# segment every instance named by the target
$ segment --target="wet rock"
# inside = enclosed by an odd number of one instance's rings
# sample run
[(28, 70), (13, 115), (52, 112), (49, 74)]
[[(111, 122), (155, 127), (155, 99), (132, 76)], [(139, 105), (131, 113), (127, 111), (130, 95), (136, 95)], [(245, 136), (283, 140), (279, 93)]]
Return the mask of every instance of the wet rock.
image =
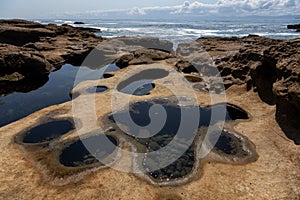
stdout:
[[(101, 32), (101, 29), (96, 28), (82, 27), (76, 27), (77, 30), (82, 31), (96, 33), (97, 32)], [(90, 36), (95, 36), (93, 35), (92, 35)], [(87, 35), (89, 35), (88, 33)]]
[(249, 156), (249, 152), (248, 152), (243, 148), (244, 142), (233, 133), (229, 132), (231, 131), (223, 130), (218, 139), (214, 147), (215, 150), (222, 154), (224, 154), (228, 156), (236, 156), (236, 158), (241, 158)]
[(74, 22), (74, 24), (80, 25), (81, 24), (86, 24), (83, 22)]
[[(41, 87), (45, 84), (46, 84), (49, 79), (47, 74), (44, 75), (27, 77), (24, 77), (23, 79), (23, 75), (20, 74), (16, 76), (21, 76), (22, 78), (14, 78), (19, 80), (1, 80), (1, 79), (5, 78), (5, 76), (0, 78), (0, 91), (0, 95), (7, 95), (14, 92), (19, 92), (26, 93), (37, 89)], [(13, 74), (18, 74), (18, 72), (16, 72)]]
[[(151, 177), (157, 181), (167, 181), (180, 178), (184, 178), (192, 172), (195, 160), (193, 148), (191, 147), (178, 159), (177, 160), (166, 167), (158, 170), (148, 172), (148, 173)], [(144, 165), (143, 167), (146, 169), (150, 169), (153, 167), (154, 169), (157, 165), (156, 161), (157, 162), (159, 162), (159, 160), (152, 160), (145, 158)]]
[(300, 29), (300, 24), (297, 24), (293, 25), (287, 25), (287, 28), (290, 29)]

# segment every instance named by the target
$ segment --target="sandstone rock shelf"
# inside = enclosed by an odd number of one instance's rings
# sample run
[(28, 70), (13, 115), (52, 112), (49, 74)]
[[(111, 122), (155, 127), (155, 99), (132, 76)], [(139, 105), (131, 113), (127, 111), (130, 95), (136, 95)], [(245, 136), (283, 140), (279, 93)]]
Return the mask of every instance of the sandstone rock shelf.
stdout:
[(197, 41), (203, 44), (204, 48), (213, 58), (224, 80), (225, 87), (228, 88), (234, 85), (246, 85), (247, 90), (253, 90), (257, 92), (262, 101), (268, 104), (277, 106), (276, 117), (283, 130), (289, 138), (293, 140), (296, 144), (300, 144), (300, 131), (299, 121), (300, 105), (300, 39), (288, 40), (274, 40), (253, 35), (242, 38), (199, 38)]
[[(288, 40), (275, 40), (252, 35), (242, 38), (199, 38), (196, 42), (185, 45), (193, 47), (202, 46), (201, 53), (209, 53), (215, 66), (209, 65), (210, 59), (201, 56), (196, 59), (203, 61), (203, 65), (194, 65), (193, 62), (176, 55), (172, 50), (171, 43), (139, 38), (134, 40), (127, 38), (116, 41), (135, 45), (142, 41), (148, 45), (150, 40), (155, 44), (145, 48), (133, 49), (117, 54), (109, 39), (97, 38), (92, 31), (80, 29), (69, 26), (43, 25), (37, 23), (20, 20), (0, 21), (0, 84), (10, 85), (48, 75), (52, 70), (57, 69), (64, 63), (80, 64), (96, 45), (100, 44), (96, 52), (105, 51), (109, 56), (102, 59), (106, 62), (115, 63), (121, 70), (106, 73), (106, 79), (85, 81), (76, 86), (70, 93), (77, 97), (71, 101), (45, 108), (15, 122), (0, 128), (0, 181), (0, 199), (30, 199), (35, 198), (64, 199), (145, 199), (299, 199), (300, 194), (299, 113), (299, 82), (300, 39)], [(194, 99), (200, 106), (209, 106), (213, 105), (209, 91), (218, 96), (222, 91), (212, 78), (216, 74), (209, 74), (211, 67), (218, 68), (224, 81), (226, 92), (226, 101), (240, 117), (236, 120), (226, 122), (221, 140), (205, 159), (196, 160), (201, 167), (192, 169), (189, 164), (182, 173), (193, 171), (188, 181), (170, 186), (159, 187), (140, 173), (129, 173), (136, 169), (135, 159), (124, 153), (119, 153), (120, 149), (129, 152), (136, 151), (131, 144), (126, 142), (126, 138), (119, 137), (117, 129), (104, 121), (108, 114), (113, 112), (112, 101), (116, 101), (117, 110), (123, 109), (127, 104), (126, 99), (131, 103), (155, 99), (169, 99), (175, 96), (170, 88), (177, 91), (178, 99), (187, 104)], [(74, 147), (82, 147), (79, 141), (79, 135), (87, 139), (95, 134), (101, 127), (105, 134), (113, 138), (114, 143), (120, 147), (117, 151), (112, 150), (103, 156), (113, 155), (113, 159), (109, 159), (109, 166), (104, 166), (91, 158), (86, 151), (79, 159), (65, 160), (64, 153)], [(47, 144), (24, 144), (21, 139), (24, 132), (50, 121), (72, 120), (78, 128), (58, 137), (51, 137)], [(146, 70), (163, 70), (170, 72), (153, 78), (154, 89), (146, 96), (130, 96), (115, 89), (121, 83), (140, 74)], [(244, 155), (245, 146), (253, 151), (255, 155), (246, 163), (231, 155), (240, 150), (240, 156)], [(86, 91), (91, 88), (95, 89), (100, 86), (108, 90), (104, 92), (90, 93)], [(96, 106), (92, 114), (87, 111), (94, 102)], [(166, 173), (158, 172), (152, 175), (164, 178)], [(89, 67), (94, 67), (100, 64), (91, 62)], [(76, 109), (81, 109), (81, 113), (76, 113)], [(183, 51), (183, 55), (190, 55)]]

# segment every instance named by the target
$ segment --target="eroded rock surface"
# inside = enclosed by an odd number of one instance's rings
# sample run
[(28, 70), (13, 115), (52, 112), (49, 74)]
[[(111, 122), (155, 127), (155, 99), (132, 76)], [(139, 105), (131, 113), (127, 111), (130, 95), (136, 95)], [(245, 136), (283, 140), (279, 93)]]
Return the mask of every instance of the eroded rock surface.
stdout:
[[(103, 129), (105, 134), (116, 139), (118, 147), (128, 152), (137, 151), (128, 142), (128, 136), (118, 133), (117, 127), (103, 121), (112, 110), (111, 100), (118, 100), (117, 111), (122, 110), (124, 105), (128, 105), (123, 101), (131, 95), (113, 90), (120, 83), (120, 79), (126, 79), (147, 69), (167, 69), (171, 67), (161, 60), (153, 64), (139, 65), (132, 65), (118, 71), (112, 72), (113, 76), (106, 79), (83, 82), (73, 89), (79, 94), (77, 98), (70, 102), (46, 108), (14, 123), (0, 128), (0, 153), (1, 157), (0, 162), (2, 168), (0, 175), (2, 183), (1, 188), (3, 198), (20, 197), (29, 198), (36, 195), (43, 195), (53, 199), (59, 194), (66, 199), (86, 198), (95, 199), (99, 197), (118, 199), (131, 199), (142, 195), (148, 199), (161, 199), (169, 197), (177, 199), (232, 199), (237, 198), (248, 199), (254, 196), (259, 199), (297, 199), (299, 195), (299, 147), (286, 138), (275, 120), (275, 107), (264, 103), (253, 90), (247, 91), (244, 86), (234, 85), (227, 90), (228, 111), (231, 119), (238, 114), (237, 121), (228, 122), (214, 150), (204, 159), (196, 160), (190, 149), (179, 161), (168, 167), (166, 171), (157, 171), (144, 177), (141, 173), (135, 174), (129, 173), (137, 167), (137, 162), (125, 153), (120, 154), (112, 148), (110, 152), (105, 152), (95, 149), (101, 156), (109, 155), (108, 160), (109, 165), (105, 166), (93, 158), (80, 143), (80, 138), (95, 140), (94, 136), (99, 134), (99, 126)], [(67, 120), (71, 118), (77, 123), (77, 129), (55, 138), (48, 143), (26, 144), (17, 139), (29, 130), (40, 125), (53, 121)], [(173, 93), (165, 87), (176, 87), (179, 93), (186, 93), (187, 88), (183, 87), (186, 83), (182, 78), (175, 79), (173, 74), (178, 72), (172, 72), (166, 77), (153, 80), (157, 87), (147, 96), (132, 96), (130, 102), (145, 102), (160, 98), (168, 99)], [(157, 187), (151, 178), (157, 177), (165, 182), (168, 175), (176, 180), (182, 179), (186, 184), (179, 182), (173, 187)], [(200, 105), (211, 105), (210, 94), (194, 91)], [(89, 94), (82, 91), (99, 85), (108, 87), (108, 91), (103, 93)], [(241, 161), (255, 150), (260, 157), (245, 163)], [(89, 111), (89, 98), (97, 105), (92, 115)], [(148, 144), (151, 149), (164, 145), (158, 140)], [(86, 103), (77, 105), (85, 112), (76, 113), (72, 107), (81, 101)], [(192, 167), (190, 163), (195, 161), (200, 167)], [(65, 153), (70, 153), (75, 157), (64, 157)], [(181, 97), (182, 101), (188, 103), (190, 99)], [(108, 166), (121, 169), (121, 171), (109, 168)], [(64, 158), (71, 158), (66, 164)], [(185, 174), (190, 174), (187, 182)], [(72, 153), (78, 150), (82, 154)], [(146, 113), (133, 112), (137, 115)], [(75, 195), (74, 190), (81, 190)], [(171, 117), (179, 115), (171, 113)], [(249, 146), (253, 151), (247, 151)], [(232, 104), (237, 105), (234, 110)], [(167, 137), (164, 142), (169, 142)]]
[[(94, 35), (94, 32), (101, 31), (94, 29), (76, 28), (68, 25), (58, 26), (53, 24), (45, 25), (33, 22), (22, 20), (0, 20), (0, 80), (1, 90), (1, 94), (7, 94), (16, 91), (26, 92), (26, 88), (37, 88), (41, 86), (41, 84), (33, 84), (38, 79), (43, 79), (39, 83), (46, 82), (48, 74), (52, 71), (60, 68), (63, 64), (68, 63), (75, 65), (80, 65), (89, 52), (103, 39)], [(10, 84), (16, 86), (15, 89), (9, 89)]]
[[(115, 61), (122, 69), (108, 74), (106, 79), (82, 82), (71, 92), (78, 97), (72, 101), (46, 108), (6, 126), (0, 128), (0, 161), (1, 199), (21, 198), (29, 199), (33, 197), (75, 199), (138, 199), (142, 196), (146, 199), (245, 199), (253, 198), (262, 199), (299, 199), (299, 162), (300, 158), (298, 141), (300, 129), (296, 127), (299, 120), (299, 39), (283, 41), (254, 36), (242, 38), (201, 38), (197, 41), (203, 43), (203, 48), (209, 53), (220, 70), (225, 82), (227, 99), (229, 116), (232, 120), (227, 121), (220, 138), (215, 147), (204, 159), (195, 160), (190, 148), (180, 162), (170, 166), (171, 172), (159, 171), (148, 175), (148, 179), (144, 175), (129, 173), (136, 170), (136, 161), (125, 153), (119, 154), (120, 149), (131, 152), (136, 150), (126, 140), (126, 134), (118, 134), (119, 130), (102, 120), (110, 113), (121, 110), (129, 103), (125, 101), (129, 97), (131, 105), (135, 102), (146, 102), (152, 99), (170, 98), (174, 94), (170, 88), (176, 89), (176, 93), (182, 101), (187, 103), (192, 100), (186, 97), (192, 92), (199, 105), (212, 106), (211, 95), (201, 91), (204, 86), (200, 85), (200, 91), (185, 88), (185, 84), (201, 84), (205, 79), (191, 63), (176, 56), (166, 48), (147, 49), (129, 50)], [(93, 42), (103, 40), (92, 35), (85, 38), (83, 31), (67, 26), (45, 25), (17, 20), (11, 20), (2, 26), (15, 26), (13, 33), (22, 33), (26, 30), (36, 30), (29, 33), (34, 35), (40, 31), (41, 35), (54, 34), (54, 36), (44, 36), (33, 39), (16, 41), (2, 38), (3, 47), (1, 65), (5, 73), (1, 74), (1, 81), (8, 82), (11, 87), (37, 72), (36, 77), (41, 73), (46, 74), (61, 63), (68, 62), (77, 63), (89, 52)], [(116, 90), (117, 85), (146, 70), (159, 69), (170, 72), (165, 76), (154, 77), (153, 83), (157, 86), (145, 96), (130, 95)], [(76, 124), (76, 129), (68, 130), (63, 134), (46, 137), (46, 143), (25, 144), (22, 137), (31, 130), (53, 121), (70, 120)], [(96, 149), (95, 153), (105, 157), (109, 154), (108, 165), (104, 166), (85, 150), (81, 142), (89, 140), (96, 142), (95, 138), (99, 133), (99, 127), (119, 149), (108, 152)], [(166, 175), (183, 178), (192, 171), (189, 181), (184, 180), (184, 184), (177, 183), (175, 187), (158, 187), (152, 184), (149, 176), (160, 178), (167, 182)], [(252, 152), (256, 152), (260, 158), (255, 157), (248, 162), (239, 162)], [(151, 150), (161, 145), (160, 140), (147, 145)], [(187, 164), (179, 174), (173, 174), (173, 168), (182, 169), (181, 163)], [(113, 46), (104, 46), (106, 50), (116, 57)], [(198, 162), (199, 167), (192, 167), (186, 160)], [(204, 62), (201, 69), (205, 72), (207, 59), (201, 57)], [(93, 102), (96, 105), (92, 114), (88, 111)], [(28, 67), (27, 62), (37, 63), (35, 68)], [(98, 87), (106, 88), (105, 92), (95, 92)], [(68, 154), (75, 155), (73, 150), (82, 152), (73, 158)], [(119, 108), (113, 111), (112, 100), (117, 101), (114, 105)], [(12, 54), (17, 62), (9, 63)], [(12, 49), (10, 54), (5, 51), (6, 47)], [(74, 114), (78, 107), (82, 112)], [(121, 169), (121, 171), (109, 168), (109, 166)], [(233, 119), (233, 112), (239, 116)], [(92, 87), (94, 92), (87, 92)], [(167, 42), (163, 46), (170, 46)], [(75, 105), (82, 100), (82, 104)]]
[(300, 144), (300, 125), (295, 121), (299, 121), (300, 105), (300, 39), (288, 40), (289, 41), (279, 40), (274, 40), (253, 35), (241, 39), (235, 38), (224, 39), (222, 38), (201, 38), (196, 41), (203, 43), (204, 48), (213, 56), (216, 65), (220, 71), (220, 73), (224, 80), (225, 87), (228, 88), (234, 85), (240, 85), (247, 84), (247, 90), (253, 88), (258, 94), (263, 101), (271, 105), (277, 105), (277, 118), (283, 129), (289, 137), (295, 141), (295, 143)]

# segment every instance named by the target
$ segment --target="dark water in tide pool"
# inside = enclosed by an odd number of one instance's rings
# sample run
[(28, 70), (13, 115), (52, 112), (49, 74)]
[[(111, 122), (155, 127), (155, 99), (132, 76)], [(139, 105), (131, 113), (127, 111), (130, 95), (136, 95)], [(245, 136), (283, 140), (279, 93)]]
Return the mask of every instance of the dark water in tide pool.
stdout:
[(139, 80), (141, 81), (137, 81), (133, 82), (129, 85), (121, 89), (120, 92), (127, 93), (125, 94), (130, 94), (138, 96), (142, 96), (150, 94), (151, 90), (152, 90), (156, 87), (155, 86), (152, 82), (152, 80)]
[[(102, 77), (98, 77), (100, 72), (104, 70), (103, 68), (98, 70), (93, 70), (86, 67), (81, 67), (81, 77), (79, 81), (75, 78), (80, 67), (75, 67), (66, 63), (60, 70), (53, 72), (49, 75), (49, 80), (46, 84), (39, 88), (35, 90), (26, 93), (16, 92), (9, 94), (6, 96), (0, 96), (0, 127), (20, 119), (36, 111), (55, 104), (59, 104), (71, 100), (69, 93), (73, 88), (75, 80), (78, 82), (86, 80), (96, 80)], [(105, 71), (115, 71), (119, 69), (114, 65), (110, 65)]]
[(74, 129), (74, 127), (73, 123), (67, 120), (62, 120), (58, 121), (54, 121), (39, 125), (26, 132), (24, 135), (23, 140), (24, 143), (38, 143), (47, 142), (52, 140), (58, 138), (63, 135)]
[[(103, 159), (110, 155), (115, 149), (117, 145), (117, 141), (114, 137), (110, 136), (100, 135), (95, 135), (84, 139), (76, 141), (69, 146), (65, 148), (62, 152), (60, 156), (60, 163), (68, 167), (78, 167), (93, 164), (99, 162), (98, 159)], [(110, 144), (106, 142), (106, 139), (109, 139), (114, 145), (110, 145)], [(85, 144), (89, 144), (89, 145), (91, 149), (87, 150)], [(88, 150), (90, 150), (93, 149), (92, 153)], [(95, 155), (96, 157), (93, 156)]]
[(117, 89), (121, 92), (138, 96), (142, 96), (150, 94), (151, 90), (155, 89), (155, 84), (151, 82), (156, 79), (160, 79), (168, 76), (169, 72), (165, 70), (161, 69), (149, 69), (141, 72), (120, 83), (117, 87)]
[[(194, 151), (194, 144), (188, 140), (194, 139), (188, 133), (193, 130), (185, 130), (186, 134), (179, 136), (178, 133), (180, 130), (182, 113), (190, 112), (190, 115), (184, 120), (187, 122), (193, 122), (195, 119), (190, 109), (195, 109), (200, 115), (198, 127), (208, 126), (216, 123), (219, 121), (232, 121), (240, 119), (249, 119), (249, 116), (247, 112), (240, 108), (231, 104), (220, 104), (207, 107), (190, 107), (192, 106), (180, 107), (172, 104), (168, 104), (167, 100), (157, 99), (149, 102), (145, 101), (133, 103), (128, 110), (122, 110), (109, 115), (108, 118), (113, 122), (117, 122), (125, 126), (130, 136), (136, 140), (139, 143), (146, 147), (148, 152), (157, 151), (162, 148), (167, 146), (177, 136), (176, 142), (177, 140), (176, 148), (172, 148), (172, 152), (161, 154), (162, 158), (152, 157), (145, 157), (143, 161), (143, 166), (146, 171), (148, 171), (150, 176), (155, 179), (160, 181), (170, 179), (174, 179), (186, 176), (192, 171), (195, 162)], [(162, 105), (167, 114), (166, 122), (161, 130), (152, 137), (142, 138), (140, 134), (144, 132), (143, 129), (152, 122), (149, 115), (150, 109), (154, 105)], [(235, 155), (240, 152), (243, 154), (241, 146), (241, 141), (229, 132), (223, 132), (216, 145), (217, 150), (229, 155)], [(160, 160), (173, 155), (176, 151), (184, 146), (186, 150), (183, 155), (174, 162), (163, 168), (158, 170), (154, 170), (159, 164)], [(129, 112), (131, 118), (136, 125), (132, 126), (128, 118), (127, 112)], [(212, 118), (212, 112), (219, 113), (221, 115), (217, 115)], [(223, 117), (221, 113), (223, 109), (227, 109)]]
[(92, 87), (87, 89), (86, 91), (89, 93), (100, 93), (106, 91), (108, 88), (104, 86), (98, 86), (96, 87)]

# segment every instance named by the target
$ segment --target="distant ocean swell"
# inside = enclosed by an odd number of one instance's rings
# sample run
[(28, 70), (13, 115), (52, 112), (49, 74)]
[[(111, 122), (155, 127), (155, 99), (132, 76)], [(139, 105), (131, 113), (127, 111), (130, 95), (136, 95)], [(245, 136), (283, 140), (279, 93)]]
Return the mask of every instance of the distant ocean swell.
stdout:
[[(286, 18), (281, 19), (279, 18), (275, 20), (252, 19), (240, 21), (230, 21), (204, 20), (185, 22), (186, 21), (176, 22), (168, 20), (165, 21), (161, 20), (139, 20), (141, 21), (133, 20), (96, 20), (98, 19), (90, 20), (48, 20), (39, 20), (40, 22), (45, 23), (68, 24), (75, 26), (82, 26), (87, 27), (100, 28), (102, 32), (97, 34), (101, 36), (108, 37), (131, 36), (135, 36), (158, 37), (162, 39), (166, 39), (176, 43), (192, 41), (200, 37), (242, 37), (250, 34), (254, 34), (275, 39), (290, 39), (300, 37), (300, 34), (286, 28), (286, 25), (290, 23), (297, 23), (298, 20)], [(74, 21), (81, 21), (86, 23), (83, 25), (74, 25)]]

